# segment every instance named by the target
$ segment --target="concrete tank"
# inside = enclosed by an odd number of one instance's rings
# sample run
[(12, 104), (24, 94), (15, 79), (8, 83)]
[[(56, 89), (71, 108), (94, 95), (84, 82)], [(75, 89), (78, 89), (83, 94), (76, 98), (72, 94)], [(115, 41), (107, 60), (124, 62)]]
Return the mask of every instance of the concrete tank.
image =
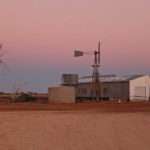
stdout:
[(75, 103), (75, 88), (70, 86), (69, 87), (67, 86), (61, 86), (57, 87), (49, 87), (48, 90), (48, 97), (49, 103)]

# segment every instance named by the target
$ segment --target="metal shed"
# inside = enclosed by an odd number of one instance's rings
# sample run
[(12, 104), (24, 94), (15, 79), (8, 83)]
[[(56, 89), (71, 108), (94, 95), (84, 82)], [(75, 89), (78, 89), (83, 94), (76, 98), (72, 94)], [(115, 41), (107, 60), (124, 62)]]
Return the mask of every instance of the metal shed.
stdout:
[[(144, 100), (149, 100), (150, 98), (150, 79), (149, 75), (136, 75), (118, 76), (107, 76), (109, 75), (100, 77), (101, 85), (101, 98), (107, 100), (112, 100), (117, 99), (134, 101)], [(77, 87), (76, 88), (76, 97), (80, 99), (88, 99), (92, 98), (92, 94), (91, 81), (90, 76), (89, 78), (85, 78), (79, 81), (79, 83)]]

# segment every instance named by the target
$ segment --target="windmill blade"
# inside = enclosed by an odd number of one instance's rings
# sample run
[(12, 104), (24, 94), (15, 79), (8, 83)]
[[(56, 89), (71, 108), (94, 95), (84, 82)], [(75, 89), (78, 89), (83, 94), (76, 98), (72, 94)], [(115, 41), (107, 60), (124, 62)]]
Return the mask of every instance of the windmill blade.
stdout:
[(100, 48), (101, 44), (99, 40), (98, 45), (98, 63), (99, 65), (101, 60), (99, 59), (101, 59), (100, 56), (101, 55), (100, 50), (101, 46)]

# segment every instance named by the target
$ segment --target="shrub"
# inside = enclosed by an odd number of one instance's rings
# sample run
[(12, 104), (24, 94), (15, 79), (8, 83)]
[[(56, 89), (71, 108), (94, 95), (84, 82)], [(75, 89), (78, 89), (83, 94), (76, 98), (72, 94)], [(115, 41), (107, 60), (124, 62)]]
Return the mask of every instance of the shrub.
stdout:
[(33, 102), (37, 99), (29, 93), (20, 93), (16, 98), (15, 102)]

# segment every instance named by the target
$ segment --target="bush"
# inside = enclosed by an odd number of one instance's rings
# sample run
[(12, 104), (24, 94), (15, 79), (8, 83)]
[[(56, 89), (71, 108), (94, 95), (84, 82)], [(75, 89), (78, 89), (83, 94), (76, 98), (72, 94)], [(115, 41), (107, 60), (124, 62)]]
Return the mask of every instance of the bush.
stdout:
[(29, 93), (22, 93), (20, 94), (16, 97), (15, 103), (16, 102), (33, 102), (37, 99)]

